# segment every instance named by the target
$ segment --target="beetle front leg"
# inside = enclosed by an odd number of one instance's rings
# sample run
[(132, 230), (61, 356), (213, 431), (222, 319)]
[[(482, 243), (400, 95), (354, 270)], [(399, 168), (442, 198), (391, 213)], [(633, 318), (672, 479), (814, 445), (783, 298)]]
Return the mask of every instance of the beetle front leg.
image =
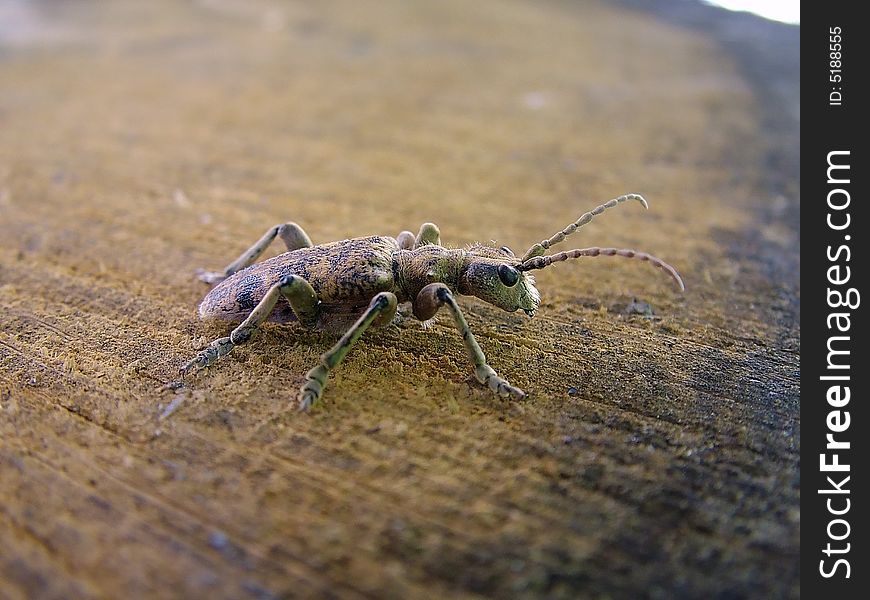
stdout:
[(422, 321), (430, 320), (442, 306), (447, 306), (453, 317), (454, 321), (462, 336), (467, 354), (474, 366), (475, 375), (478, 381), (501, 396), (511, 396), (516, 399), (522, 399), (527, 395), (519, 388), (510, 385), (506, 380), (502, 378), (488, 365), (484, 354), (472, 333), (450, 289), (442, 283), (434, 283), (426, 286), (419, 292), (414, 301), (413, 306), (414, 315)]
[(299, 410), (304, 411), (320, 398), (330, 372), (344, 359), (351, 347), (372, 324), (378, 327), (388, 324), (395, 317), (397, 309), (397, 298), (392, 292), (381, 292), (372, 299), (367, 309), (361, 316), (332, 348), (320, 357), (320, 363), (306, 374), (306, 382), (302, 387), (298, 396)]
[(197, 270), (197, 277), (204, 282), (210, 284), (219, 282), (238, 271), (252, 264), (276, 238), (280, 237), (289, 251), (312, 246), (310, 238), (300, 226), (292, 222), (271, 227), (255, 244), (254, 244), (221, 272), (206, 271), (202, 269)]
[(420, 229), (416, 237), (414, 245), (415, 249), (427, 244), (440, 245), (440, 229), (433, 223), (428, 222), (421, 225)]
[(234, 329), (229, 336), (217, 339), (180, 369), (182, 375), (207, 367), (221, 357), (227, 354), (236, 346), (248, 342), (254, 335), (260, 326), (271, 314), (280, 297), (285, 297), (302, 325), (312, 327), (316, 324), (320, 311), (319, 300), (315, 291), (307, 281), (301, 277), (293, 275), (287, 275), (271, 288), (243, 322)]

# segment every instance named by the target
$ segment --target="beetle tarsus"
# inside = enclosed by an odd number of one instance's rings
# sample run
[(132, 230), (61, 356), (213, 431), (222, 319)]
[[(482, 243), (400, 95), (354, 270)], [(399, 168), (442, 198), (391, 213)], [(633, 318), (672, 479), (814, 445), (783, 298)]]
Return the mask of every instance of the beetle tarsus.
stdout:
[(301, 389), (298, 397), (300, 410), (306, 410), (312, 404), (318, 400), (325, 386), (330, 371), (340, 364), (351, 348), (367, 329), (372, 325), (381, 325), (391, 322), (396, 313), (398, 304), (397, 297), (389, 292), (381, 292), (372, 299), (367, 309), (334, 346), (320, 357), (320, 363), (309, 371), (306, 375), (306, 382)]
[(187, 373), (198, 371), (212, 364), (219, 358), (229, 353), (235, 345), (229, 337), (224, 337), (211, 342), (207, 348), (202, 351), (193, 359), (184, 365), (180, 370), (182, 376), (189, 374)]
[(215, 284), (220, 282), (227, 278), (227, 274), (223, 273), (224, 272), (209, 271), (202, 269), (197, 269), (196, 274), (197, 278), (201, 281), (208, 284)]
[(306, 411), (316, 402), (320, 399), (330, 370), (326, 365), (321, 363), (310, 370), (306, 375), (306, 382), (302, 387), (298, 395), (298, 409), (301, 411)]
[(478, 381), (500, 396), (505, 397), (511, 397), (517, 400), (525, 399), (526, 393), (521, 389), (511, 385), (508, 381), (500, 377), (489, 365), (485, 364), (475, 368), (475, 374)]

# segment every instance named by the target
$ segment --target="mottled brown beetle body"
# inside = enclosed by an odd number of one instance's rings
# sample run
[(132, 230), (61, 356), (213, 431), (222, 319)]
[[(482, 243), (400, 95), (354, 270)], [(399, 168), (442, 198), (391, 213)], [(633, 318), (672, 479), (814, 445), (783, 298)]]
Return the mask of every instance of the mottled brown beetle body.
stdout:
[[(397, 241), (390, 237), (367, 237), (339, 241), (286, 252), (246, 268), (228, 277), (211, 290), (199, 305), (199, 316), (204, 319), (215, 318), (237, 321), (243, 321), (263, 299), (271, 287), (285, 275), (296, 275), (306, 280), (318, 295), (322, 313), (317, 323), (318, 328), (333, 330), (336, 326), (334, 316), (344, 323), (348, 320), (337, 315), (351, 316), (354, 321), (366, 308), (374, 296), (381, 292), (394, 291), (394, 254), (400, 250)], [(267, 321), (288, 322), (298, 320), (287, 301), (278, 301)]]
[[(273, 227), (263, 237), (222, 272), (200, 272), (201, 280), (219, 284), (204, 298), (199, 307), (200, 318), (241, 322), (227, 337), (216, 340), (181, 369), (183, 374), (207, 366), (239, 345), (249, 341), (264, 321), (298, 322), (305, 327), (346, 331), (336, 345), (322, 356), (319, 364), (309, 371), (299, 394), (299, 408), (306, 409), (321, 396), (329, 371), (337, 366), (365, 330), (392, 322), (399, 303), (411, 303), (414, 316), (426, 322), (443, 306), (448, 308), (459, 330), (478, 380), (500, 395), (522, 398), (526, 394), (497, 375), (487, 363), (453, 295), (472, 295), (507, 311), (522, 310), (533, 317), (541, 300), (529, 271), (544, 268), (556, 262), (587, 256), (609, 255), (645, 260), (666, 271), (683, 288), (682, 280), (673, 267), (650, 255), (632, 250), (593, 247), (546, 255), (546, 249), (566, 238), (603, 211), (631, 199), (648, 206), (640, 195), (629, 194), (602, 204), (550, 238), (534, 244), (519, 260), (508, 247), (495, 248), (478, 245), (456, 250), (441, 246), (439, 229), (431, 223), (424, 224), (416, 236), (406, 230), (396, 237), (376, 236), (350, 239), (314, 246), (303, 230), (293, 222)], [(277, 236), (283, 240), (289, 251), (259, 263), (253, 263)]]

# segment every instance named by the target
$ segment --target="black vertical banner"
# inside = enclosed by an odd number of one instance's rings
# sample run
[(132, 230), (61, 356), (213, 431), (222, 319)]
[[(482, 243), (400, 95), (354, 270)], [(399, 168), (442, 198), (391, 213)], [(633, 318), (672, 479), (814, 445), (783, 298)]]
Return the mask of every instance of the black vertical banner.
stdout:
[(866, 467), (870, 429), (870, 415), (866, 409), (868, 368), (861, 359), (866, 340), (864, 297), (867, 254), (864, 236), (870, 227), (865, 209), (868, 173), (866, 147), (868, 111), (866, 89), (867, 22), (858, 16), (858, 3), (838, 2), (804, 3), (801, 18), (801, 103), (802, 107), (801, 214), (802, 259), (801, 278), (803, 293), (801, 357), (801, 592), (807, 598), (826, 597), (840, 599), (866, 597), (868, 586), (870, 533), (866, 527), (867, 498), (858, 489), (868, 489), (870, 473)]

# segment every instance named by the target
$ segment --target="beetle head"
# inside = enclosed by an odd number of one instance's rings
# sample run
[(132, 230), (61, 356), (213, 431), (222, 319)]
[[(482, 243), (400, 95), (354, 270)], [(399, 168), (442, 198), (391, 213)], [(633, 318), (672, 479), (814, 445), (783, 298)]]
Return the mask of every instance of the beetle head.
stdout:
[(475, 296), (506, 311), (511, 312), (521, 309), (529, 316), (534, 315), (540, 303), (540, 295), (535, 285), (534, 277), (520, 270), (521, 263), (507, 247), (495, 248), (479, 245), (468, 248), (468, 259), (461, 272), (458, 283), (458, 291), (462, 294)]

